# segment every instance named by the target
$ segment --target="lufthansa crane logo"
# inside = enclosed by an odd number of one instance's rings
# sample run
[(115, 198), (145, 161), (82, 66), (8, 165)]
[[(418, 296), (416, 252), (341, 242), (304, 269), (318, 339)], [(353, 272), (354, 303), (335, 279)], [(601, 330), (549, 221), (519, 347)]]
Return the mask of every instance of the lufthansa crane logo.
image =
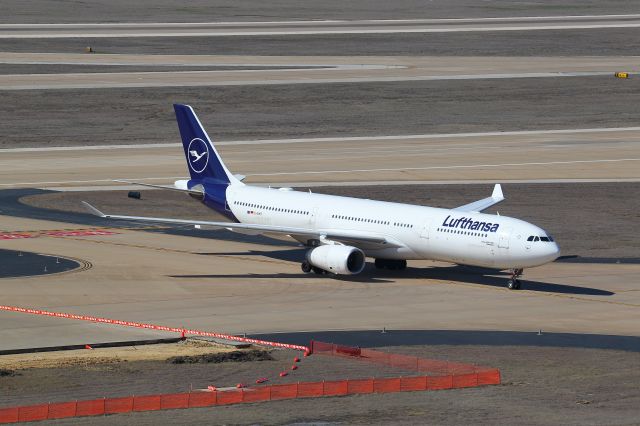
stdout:
[(188, 162), (191, 169), (196, 173), (202, 173), (207, 166), (209, 158), (209, 151), (208, 146), (202, 139), (198, 138), (194, 138), (189, 144), (188, 149)]

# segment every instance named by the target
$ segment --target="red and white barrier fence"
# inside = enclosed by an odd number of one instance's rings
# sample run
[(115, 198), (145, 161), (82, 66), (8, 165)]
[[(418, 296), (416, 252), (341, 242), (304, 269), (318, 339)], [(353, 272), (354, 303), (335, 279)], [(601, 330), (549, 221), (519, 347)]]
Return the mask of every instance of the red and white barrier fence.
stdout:
[[(238, 384), (235, 388), (217, 389), (210, 385), (207, 391), (182, 393), (147, 395), (72, 401), (24, 406), (0, 408), (0, 424), (64, 418), (172, 409), (185, 409), (288, 399), (351, 395), (360, 394), (386, 393), (456, 389), (501, 384), (501, 378), (499, 369), (466, 365), (466, 369), (454, 368), (443, 374), (432, 375), (434, 371), (416, 376), (334, 380), (330, 381), (302, 382), (251, 387)], [(370, 358), (377, 360), (390, 360), (404, 355), (384, 353), (372, 350), (362, 353), (359, 348), (355, 348), (318, 342), (313, 342), (321, 354), (336, 356), (345, 356), (358, 360), (366, 360)], [(440, 365), (443, 361), (422, 359), (424, 365)], [(260, 378), (255, 383), (265, 383), (268, 378)], [(459, 363), (453, 363), (457, 368), (464, 365)]]
[(183, 336), (189, 335), (209, 337), (252, 344), (302, 351), (306, 353), (310, 353), (310, 349), (305, 346), (274, 342), (237, 336), (227, 334), (203, 331), (198, 330), (174, 327), (120, 320), (83, 315), (57, 312), (12, 306), (0, 305), (0, 310), (14, 312), (45, 316), (109, 324), (130, 327), (168, 332), (173, 333), (179, 333)]

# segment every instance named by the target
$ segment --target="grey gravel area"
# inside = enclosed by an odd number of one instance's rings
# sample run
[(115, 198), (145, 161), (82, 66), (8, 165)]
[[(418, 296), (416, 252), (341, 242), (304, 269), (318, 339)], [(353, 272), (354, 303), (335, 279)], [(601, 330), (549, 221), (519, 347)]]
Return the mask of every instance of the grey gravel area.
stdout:
[[(561, 247), (563, 255), (573, 255), (588, 258), (640, 258), (640, 241), (637, 237), (637, 225), (640, 220), (640, 183), (611, 183), (531, 184), (504, 184), (503, 190), (507, 198), (504, 202), (486, 211), (520, 218), (543, 227), (555, 237)], [(86, 213), (79, 201), (86, 200), (99, 206), (103, 210), (117, 214), (198, 219), (205, 220), (221, 220), (211, 210), (181, 194), (165, 191), (142, 191), (143, 200), (126, 199), (126, 191), (100, 191), (91, 193), (77, 192), (53, 193), (23, 197), (21, 202), (38, 207)], [(482, 198), (491, 192), (491, 185), (408, 185), (388, 186), (373, 186), (313, 188), (314, 192), (451, 208)]]
[(48, 74), (71, 73), (106, 73), (129, 72), (146, 72), (193, 71), (228, 71), (255, 70), (304, 69), (313, 69), (318, 67), (286, 66), (264, 67), (266, 66), (192, 66), (188, 64), (184, 66), (155, 66), (109, 65), (92, 65), (70, 64), (0, 64), (0, 75), (7, 74)]
[[(139, 413), (103, 417), (62, 420), (49, 423), (72, 425), (134, 424), (139, 425), (204, 423), (227, 424), (429, 424), (448, 425), (471, 424), (487, 425), (504, 424), (542, 425), (551, 424), (576, 425), (635, 425), (640, 415), (640, 393), (637, 384), (640, 380), (639, 357), (638, 353), (621, 351), (567, 348), (456, 346), (431, 347), (393, 348), (397, 352), (409, 352), (423, 356), (478, 363), (498, 367), (502, 370), (503, 385), (479, 388), (439, 391), (365, 395), (342, 397), (293, 400), (200, 409)], [(163, 369), (157, 374), (164, 379), (168, 371)]]
[(394, 56), (420, 56), (425, 55), (448, 56), (621, 56), (638, 55), (640, 51), (633, 41), (640, 37), (640, 28), (604, 28), (592, 29), (525, 31), (474, 32), (408, 34), (291, 35), (283, 36), (185, 37), (104, 38), (34, 39), (13, 40), (0, 38), (0, 51), (17, 52), (47, 52), (82, 53), (86, 46), (91, 46), (97, 53), (108, 54), (195, 54), (234, 55), (330, 55), (369, 56), (373, 55)]
[(12, 250), (0, 249), (0, 278), (12, 278), (26, 276), (53, 274), (71, 271), (81, 266), (80, 263), (74, 260), (35, 253), (16, 251)]
[[(267, 384), (284, 384), (302, 381), (341, 380), (347, 378), (394, 377), (414, 374), (409, 371), (341, 358), (328, 357), (320, 355), (302, 359), (296, 371), (290, 370), (295, 356), (302, 357), (301, 353), (288, 350), (275, 350), (270, 353), (274, 360), (238, 362), (177, 364), (165, 361), (127, 361), (98, 364), (68, 363), (60, 368), (33, 368), (15, 371), (13, 376), (0, 377), (0, 407), (47, 402), (60, 402), (78, 399), (89, 399), (162, 393), (187, 392), (191, 389), (206, 389), (209, 385), (221, 388), (239, 385), (254, 386), (257, 379), (268, 378)], [(284, 377), (278, 376), (283, 370), (289, 373)]]
[(310, 137), (388, 135), (523, 130), (637, 126), (640, 121), (640, 79), (623, 80), (604, 76), (600, 77), (579, 77), (380, 83), (325, 84), (229, 87), (124, 89), (10, 91), (2, 93), (3, 101), (0, 105), (0, 116), (7, 117), (0, 130), (0, 147), (67, 146), (171, 142), (180, 141), (171, 103), (178, 102), (192, 104), (213, 140), (229, 140)]
[(241, 1), (227, 0), (194, 0), (187, 3), (170, 0), (137, 1), (115, 0), (105, 2), (93, 0), (61, 1), (37, 0), (4, 0), (3, 9), (9, 13), (0, 14), (0, 23), (53, 23), (122, 22), (183, 22), (238, 21), (337, 19), (395, 19), (475, 17), (576, 15), (637, 13), (637, 5), (634, 1), (612, 0), (605, 2), (594, 0), (570, 0), (559, 2), (552, 2), (545, 0), (485, 0), (481, 2), (474, 0), (402, 0), (390, 2), (383, 0), (357, 0), (346, 2), (339, 0), (328, 0), (320, 2), (311, 0), (283, 0), (267, 2), (256, 0)]

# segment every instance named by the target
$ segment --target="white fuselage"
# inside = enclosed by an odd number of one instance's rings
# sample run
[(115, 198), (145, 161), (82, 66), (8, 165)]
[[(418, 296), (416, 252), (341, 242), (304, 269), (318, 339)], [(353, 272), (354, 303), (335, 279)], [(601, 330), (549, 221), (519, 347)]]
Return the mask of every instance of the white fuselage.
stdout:
[[(241, 185), (229, 185), (226, 195), (228, 207), (236, 218), (242, 223), (295, 227), (328, 234), (341, 231), (356, 231), (363, 236), (382, 237), (397, 243), (397, 247), (359, 246), (369, 257), (389, 259), (430, 259), (462, 264), (502, 269), (538, 266), (556, 259), (560, 251), (555, 242), (542, 240), (549, 238), (545, 231), (534, 225), (521, 220), (504, 216), (353, 198)], [(306, 238), (293, 235), (297, 239), (306, 243)]]

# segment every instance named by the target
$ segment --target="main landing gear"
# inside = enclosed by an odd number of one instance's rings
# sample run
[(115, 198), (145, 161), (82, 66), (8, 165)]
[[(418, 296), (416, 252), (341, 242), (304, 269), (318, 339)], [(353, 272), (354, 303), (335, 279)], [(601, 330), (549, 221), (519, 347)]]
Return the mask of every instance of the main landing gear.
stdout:
[(328, 271), (326, 271), (322, 269), (315, 266), (313, 266), (306, 260), (302, 262), (301, 267), (302, 271), (305, 273), (309, 273), (313, 271), (314, 273), (319, 275), (328, 274)]
[(401, 270), (406, 269), (407, 265), (407, 261), (402, 259), (386, 259), (376, 258), (375, 261), (375, 267), (378, 269)]
[(511, 277), (509, 280), (507, 284), (508, 289), (515, 290), (520, 289), (521, 287), (521, 283), (519, 279), (522, 276), (523, 270), (522, 268), (518, 269), (514, 269), (513, 268)]

